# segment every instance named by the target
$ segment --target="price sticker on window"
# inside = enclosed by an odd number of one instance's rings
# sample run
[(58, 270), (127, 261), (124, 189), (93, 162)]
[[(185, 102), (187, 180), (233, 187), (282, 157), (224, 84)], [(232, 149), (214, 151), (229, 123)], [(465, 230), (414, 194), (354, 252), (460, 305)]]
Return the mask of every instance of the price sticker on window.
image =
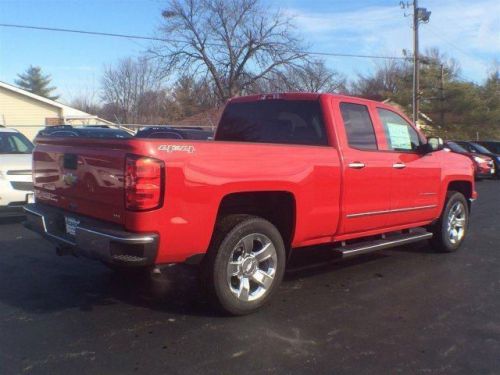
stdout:
[(398, 124), (392, 123), (387, 123), (387, 127), (390, 141), (390, 143), (393, 149), (411, 150), (412, 148), (411, 140), (407, 125)]

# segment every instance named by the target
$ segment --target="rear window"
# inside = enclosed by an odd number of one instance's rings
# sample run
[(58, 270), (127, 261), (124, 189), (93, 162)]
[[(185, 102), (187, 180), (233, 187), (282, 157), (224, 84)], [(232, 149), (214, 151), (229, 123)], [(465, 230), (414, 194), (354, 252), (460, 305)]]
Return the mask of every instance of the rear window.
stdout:
[(264, 100), (253, 102), (231, 103), (226, 107), (219, 124), (215, 140), (221, 141), (254, 142), (286, 144), (315, 145), (324, 146), (328, 144), (321, 108), (319, 101), (303, 100), (292, 101), (284, 100)]
[(341, 103), (340, 108), (348, 140), (349, 146), (356, 149), (365, 150), (376, 150), (378, 149), (376, 136), (368, 109), (365, 105), (363, 105), (352, 103)]

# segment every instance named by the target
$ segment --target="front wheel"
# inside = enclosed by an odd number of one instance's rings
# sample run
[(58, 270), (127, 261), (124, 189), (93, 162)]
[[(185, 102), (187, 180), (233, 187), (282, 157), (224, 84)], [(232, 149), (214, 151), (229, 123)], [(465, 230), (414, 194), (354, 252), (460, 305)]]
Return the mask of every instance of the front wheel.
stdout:
[(458, 249), (464, 240), (468, 230), (469, 218), (469, 211), (466, 198), (460, 192), (450, 191), (447, 195), (444, 209), (439, 220), (434, 225), (432, 229), (433, 237), (431, 243), (435, 250), (441, 252), (452, 252), (458, 250)]
[(267, 220), (257, 217), (245, 215), (232, 215), (222, 220), (217, 227), (217, 232), (207, 255), (207, 259), (204, 265), (205, 284), (213, 303), (225, 312), (235, 315), (243, 315), (253, 312), (268, 302), (282, 281), (285, 267), (285, 247), (280, 233), (274, 225)]

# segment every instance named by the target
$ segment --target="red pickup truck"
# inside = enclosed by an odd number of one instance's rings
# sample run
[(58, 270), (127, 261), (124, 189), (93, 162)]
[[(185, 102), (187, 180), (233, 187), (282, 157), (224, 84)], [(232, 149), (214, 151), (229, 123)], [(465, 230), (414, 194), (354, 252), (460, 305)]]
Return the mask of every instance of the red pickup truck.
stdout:
[(404, 115), (386, 104), (352, 97), (327, 94), (285, 93), (234, 98), (227, 103), (213, 141), (130, 138), (114, 139), (84, 137), (38, 136), (33, 158), (36, 203), (26, 206), (27, 226), (56, 243), (60, 253), (70, 253), (94, 258), (116, 267), (158, 267), (165, 264), (186, 263), (199, 265), (203, 284), (217, 306), (232, 314), (248, 314), (266, 303), (280, 284), (291, 249), (321, 244), (331, 244), (332, 251), (346, 257), (426, 239), (439, 251), (450, 252), (459, 248), (467, 232), (471, 202), (476, 198), (473, 165), (467, 157), (442, 151), (442, 141), (438, 138), (425, 139)]

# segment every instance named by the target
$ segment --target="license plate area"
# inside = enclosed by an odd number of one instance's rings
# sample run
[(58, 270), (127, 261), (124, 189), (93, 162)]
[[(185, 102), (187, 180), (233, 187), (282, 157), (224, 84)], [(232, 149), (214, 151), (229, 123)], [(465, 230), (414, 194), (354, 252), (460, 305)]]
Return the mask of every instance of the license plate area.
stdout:
[(73, 217), (65, 216), (65, 226), (66, 232), (68, 235), (75, 236), (76, 234), (76, 229), (80, 223), (80, 220)]

